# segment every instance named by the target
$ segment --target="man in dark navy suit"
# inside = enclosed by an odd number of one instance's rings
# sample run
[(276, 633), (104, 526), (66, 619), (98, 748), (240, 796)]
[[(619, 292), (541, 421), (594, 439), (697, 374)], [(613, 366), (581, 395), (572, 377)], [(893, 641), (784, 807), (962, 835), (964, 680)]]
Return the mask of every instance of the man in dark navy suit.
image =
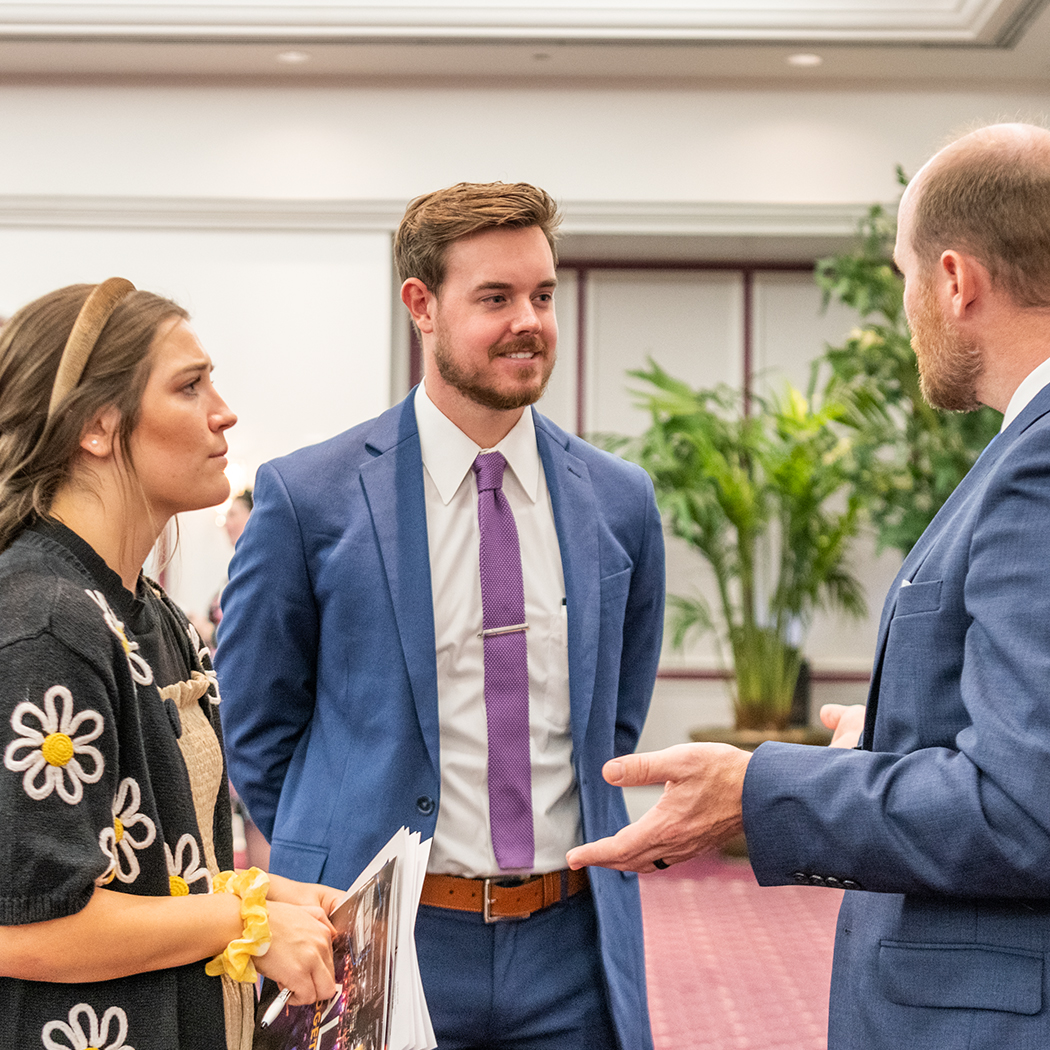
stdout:
[(618, 786), (666, 781), (665, 794), (650, 814), (614, 837), (570, 852), (570, 863), (643, 871), (685, 859), (743, 828), (755, 873), (762, 885), (796, 883), (846, 888), (838, 924), (829, 1023), (829, 1050), (1045, 1050), (1050, 1040), (1050, 570), (1050, 133), (1028, 125), (998, 125), (971, 133), (938, 153), (915, 177), (901, 200), (895, 259), (905, 278), (905, 305), (927, 401), (936, 406), (965, 412), (987, 404), (1004, 413), (1002, 431), (949, 499), (904, 562), (883, 611), (867, 709), (832, 707), (822, 712), (839, 745), (825, 749), (765, 743), (752, 756), (725, 745), (687, 745), (652, 755), (627, 756), (606, 766), (605, 776)]

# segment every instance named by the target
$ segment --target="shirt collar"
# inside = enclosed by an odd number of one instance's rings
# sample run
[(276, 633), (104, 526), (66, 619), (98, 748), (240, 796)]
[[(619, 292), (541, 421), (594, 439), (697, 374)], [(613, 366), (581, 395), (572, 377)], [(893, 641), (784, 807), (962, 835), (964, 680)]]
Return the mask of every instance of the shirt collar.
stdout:
[(1050, 358), (1034, 368), (1022, 381), (1012, 396), (1003, 417), (1001, 431), (1005, 430), (1044, 386), (1050, 384)]
[[(483, 450), (435, 406), (426, 393), (425, 380), (418, 385), (414, 402), (423, 463), (434, 482), (443, 503), (448, 505), (470, 469), (477, 455)], [(494, 448), (502, 453), (529, 500), (536, 503), (540, 466), (532, 410), (526, 410), (512, 429)]]

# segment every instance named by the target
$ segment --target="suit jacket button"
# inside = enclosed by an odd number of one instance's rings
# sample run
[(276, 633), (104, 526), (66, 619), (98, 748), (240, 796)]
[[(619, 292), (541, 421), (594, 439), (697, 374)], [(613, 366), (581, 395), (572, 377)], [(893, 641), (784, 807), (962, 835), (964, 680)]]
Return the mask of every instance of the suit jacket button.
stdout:
[(416, 802), (417, 808), (420, 813), (426, 816), (432, 814), (435, 808), (435, 803), (433, 799), (425, 795), (419, 797)]
[(795, 882), (799, 884), (809, 884), (809, 878), (807, 874), (801, 871), (797, 871), (793, 873), (792, 877)]
[(847, 879), (842, 880), (842, 887), (847, 890), (857, 890), (861, 889), (860, 884), (853, 880)]
[(825, 886), (825, 880), (822, 876), (814, 874), (815, 875), (811, 875), (809, 881), (811, 885), (818, 886)]
[(827, 877), (825, 880), (825, 886), (829, 888), (839, 889), (843, 888), (842, 882), (838, 879), (834, 877)]

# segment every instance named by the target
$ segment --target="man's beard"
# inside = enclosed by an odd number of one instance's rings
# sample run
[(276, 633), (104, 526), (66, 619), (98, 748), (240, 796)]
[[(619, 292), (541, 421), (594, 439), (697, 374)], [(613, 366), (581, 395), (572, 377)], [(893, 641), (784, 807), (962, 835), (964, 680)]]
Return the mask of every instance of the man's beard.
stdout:
[(541, 371), (539, 384), (503, 390), (497, 389), (486, 382), (480, 370), (468, 371), (457, 362), (444, 336), (439, 334), (435, 346), (435, 362), (439, 373), (443, 380), (479, 405), (496, 410), (509, 410), (522, 408), (534, 403), (545, 393), (557, 356), (539, 336), (524, 336), (507, 343), (495, 344), (489, 348), (489, 360), (514, 352), (531, 351), (541, 354)]
[(908, 318), (912, 333), (911, 342), (917, 358), (920, 375), (920, 390), (926, 401), (933, 407), (957, 411), (972, 411), (982, 407), (975, 388), (983, 370), (983, 362), (977, 344), (961, 335), (956, 325), (940, 315), (932, 285), (926, 283), (920, 288), (919, 303), (914, 317)]

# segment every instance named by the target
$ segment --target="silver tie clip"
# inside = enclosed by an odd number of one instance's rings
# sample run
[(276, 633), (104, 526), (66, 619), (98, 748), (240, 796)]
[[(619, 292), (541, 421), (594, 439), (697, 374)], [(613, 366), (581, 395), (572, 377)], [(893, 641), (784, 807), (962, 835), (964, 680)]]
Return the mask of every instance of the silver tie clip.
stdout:
[(484, 638), (508, 634), (520, 631), (526, 631), (530, 628), (527, 622), (522, 624), (506, 626), (497, 628), (483, 629), (477, 636)]

